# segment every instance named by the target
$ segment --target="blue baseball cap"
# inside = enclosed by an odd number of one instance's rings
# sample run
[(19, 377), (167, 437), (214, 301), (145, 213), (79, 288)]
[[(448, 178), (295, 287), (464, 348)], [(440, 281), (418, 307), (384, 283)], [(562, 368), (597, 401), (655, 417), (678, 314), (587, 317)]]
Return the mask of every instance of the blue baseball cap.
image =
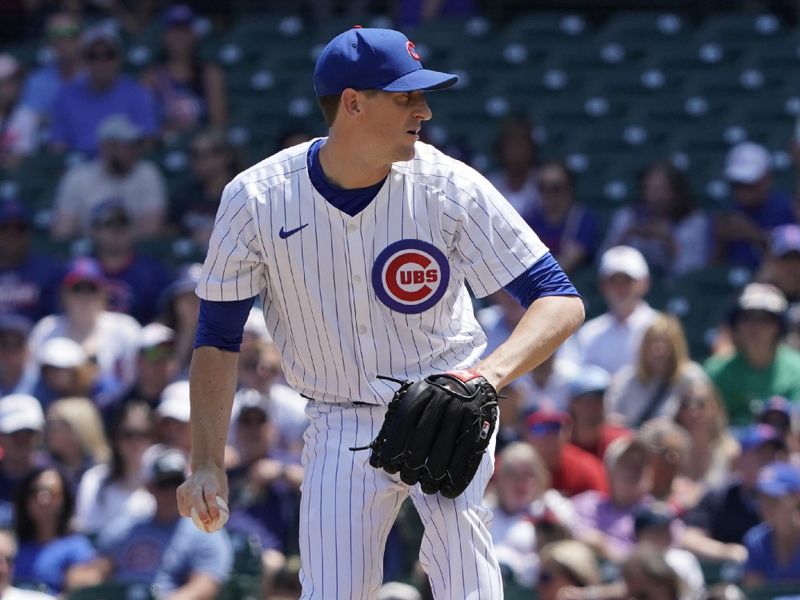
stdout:
[(163, 17), (163, 21), (166, 26), (188, 26), (194, 24), (195, 16), (190, 6), (183, 4), (177, 4), (170, 7), (165, 13)]
[(781, 497), (793, 493), (800, 493), (800, 468), (789, 463), (776, 461), (765, 466), (759, 473), (756, 485), (756, 489), (761, 493), (773, 497)]
[(772, 426), (765, 424), (754, 424), (745, 427), (738, 432), (737, 439), (743, 452), (757, 448), (767, 443), (771, 443), (783, 448), (785, 444), (779, 432)]
[(318, 97), (338, 94), (349, 87), (357, 90), (374, 89), (390, 92), (406, 92), (420, 90), (435, 90), (447, 88), (455, 84), (459, 78), (453, 74), (424, 69), (414, 45), (403, 33), (394, 30), (355, 27), (335, 37), (324, 49), (317, 60), (313, 78), (315, 92)]

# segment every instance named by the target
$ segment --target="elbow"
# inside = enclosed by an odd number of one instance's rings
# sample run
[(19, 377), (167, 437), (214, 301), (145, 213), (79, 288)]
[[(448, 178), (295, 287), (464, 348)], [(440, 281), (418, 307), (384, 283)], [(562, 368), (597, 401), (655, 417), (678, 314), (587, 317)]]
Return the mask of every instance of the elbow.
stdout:
[(570, 330), (569, 333), (570, 335), (576, 331), (583, 323), (585, 319), (585, 307), (583, 301), (580, 297), (575, 296), (569, 298), (570, 304), (570, 317), (569, 326)]

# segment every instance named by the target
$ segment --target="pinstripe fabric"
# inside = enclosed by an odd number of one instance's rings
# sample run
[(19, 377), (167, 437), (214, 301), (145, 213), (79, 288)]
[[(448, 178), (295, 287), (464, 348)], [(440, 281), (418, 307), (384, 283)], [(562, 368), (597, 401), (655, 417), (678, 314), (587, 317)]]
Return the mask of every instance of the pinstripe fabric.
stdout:
[[(375, 377), (379, 374), (414, 379), (439, 371), (470, 366), (478, 360), (485, 346), (485, 337), (474, 316), (465, 281), (479, 297), (497, 290), (527, 269), (548, 250), (498, 192), (478, 172), (425, 144), (417, 143), (415, 159), (395, 164), (378, 196), (354, 218), (336, 209), (315, 191), (307, 174), (306, 155), (310, 142), (284, 151), (239, 174), (225, 189), (197, 293), (201, 298), (218, 301), (240, 299), (263, 294), (267, 327), (281, 350), (287, 381), (302, 394), (321, 402), (364, 402), (386, 405), (394, 389)], [(451, 275), (442, 296), (428, 309), (417, 312), (400, 312), (379, 299), (372, 281), (372, 270), (381, 252), (402, 240), (417, 240), (440, 252)], [(288, 231), (308, 225), (285, 239), (277, 235), (281, 229)]]
[(490, 513), (479, 504), (492, 470), (493, 446), (468, 490), (454, 501), (427, 495), (368, 465), (369, 452), (353, 453), (346, 448), (368, 444), (377, 434), (395, 387), (377, 378), (377, 374), (415, 380), (432, 373), (472, 366), (484, 351), (486, 339), (475, 318), (465, 283), (480, 297), (498, 290), (533, 265), (548, 250), (506, 201), (478, 172), (420, 142), (413, 160), (394, 164), (380, 192), (364, 210), (352, 217), (330, 205), (312, 186), (307, 169), (308, 143), (288, 149), (242, 172), (225, 188), (197, 292), (201, 298), (216, 301), (236, 300), (260, 295), (268, 329), (279, 349), (288, 383), (311, 400), (307, 409), (310, 421), (304, 440), (300, 538), (303, 600), (373, 599), (381, 583), (383, 549), (402, 501), (410, 494), (426, 527), (419, 558), (428, 573), (437, 599), (495, 600), (502, 597), (502, 586), (488, 531)]
[(310, 424), (305, 434), (303, 460), (306, 476), (303, 484), (300, 519), (302, 600), (366, 600), (374, 598), (382, 582), (382, 558), (389, 532), (402, 503), (409, 494), (426, 528), (420, 551), (420, 562), (429, 576), (436, 600), (497, 600), (503, 597), (500, 570), (494, 557), (489, 529), (492, 513), (481, 505), (482, 495), (493, 471), (494, 441), (485, 456), (477, 475), (464, 494), (454, 500), (423, 494), (417, 485), (409, 489), (400, 479), (368, 466), (368, 452), (350, 452), (347, 448), (374, 439), (383, 420), (386, 408), (309, 402), (307, 408)]

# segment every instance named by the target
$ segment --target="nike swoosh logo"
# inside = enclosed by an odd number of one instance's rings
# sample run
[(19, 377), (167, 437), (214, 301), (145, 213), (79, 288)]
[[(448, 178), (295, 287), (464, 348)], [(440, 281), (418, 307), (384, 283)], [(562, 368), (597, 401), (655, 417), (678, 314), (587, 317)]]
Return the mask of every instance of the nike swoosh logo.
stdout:
[(279, 231), (279, 236), (281, 239), (285, 239), (300, 231), (308, 225), (307, 223), (293, 229), (285, 230), (282, 226)]

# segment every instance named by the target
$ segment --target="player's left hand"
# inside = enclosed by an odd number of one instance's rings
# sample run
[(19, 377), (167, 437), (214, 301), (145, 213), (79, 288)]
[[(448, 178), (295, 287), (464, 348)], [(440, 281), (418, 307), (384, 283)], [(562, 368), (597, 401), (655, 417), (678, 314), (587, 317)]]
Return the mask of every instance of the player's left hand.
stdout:
[(227, 520), (228, 516), (218, 502), (216, 497), (220, 497), (226, 507), (228, 500), (228, 486), (226, 474), (221, 468), (214, 466), (208, 466), (195, 469), (187, 480), (177, 488), (178, 509), (182, 516), (191, 518), (193, 508), (195, 511), (204, 531), (211, 532), (221, 528)]
[(419, 484), (425, 494), (441, 493), (445, 497), (454, 498), (462, 494), (474, 477), (495, 430), (498, 417), (498, 395), (493, 387), (479, 372), (469, 369), (433, 375), (417, 382), (400, 382), (401, 386), (388, 406), (384, 422), (377, 437), (371, 444), (370, 464), (391, 474), (399, 473), (403, 482), (409, 485)]

